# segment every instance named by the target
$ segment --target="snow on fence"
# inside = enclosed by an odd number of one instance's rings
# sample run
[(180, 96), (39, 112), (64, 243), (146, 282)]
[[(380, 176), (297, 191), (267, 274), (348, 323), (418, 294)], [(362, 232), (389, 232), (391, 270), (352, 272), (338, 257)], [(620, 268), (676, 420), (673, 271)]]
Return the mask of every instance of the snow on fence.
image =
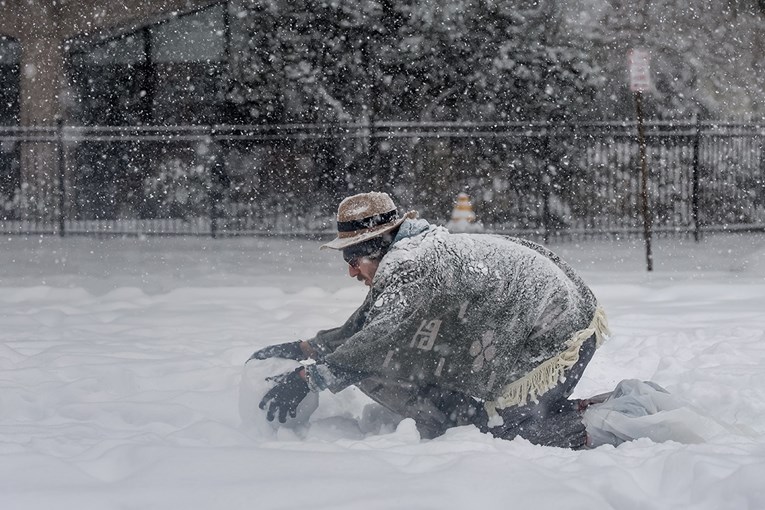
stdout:
[[(363, 124), (344, 123), (253, 126), (70, 126), (0, 129), (0, 212), (0, 231), (5, 233), (243, 235), (274, 234), (320, 234), (332, 232), (334, 208), (343, 195), (376, 188), (391, 192), (404, 209), (414, 208), (433, 221), (446, 223), (458, 192), (469, 193), (476, 213), (488, 230), (539, 237), (604, 234), (629, 235), (642, 233), (639, 206), (637, 139), (635, 122), (550, 123), (428, 122), (380, 122)], [(647, 122), (650, 209), (654, 232), (699, 234), (705, 230), (765, 230), (765, 124), (713, 121), (665, 122)], [(23, 155), (32, 153), (48, 174), (26, 170)]]

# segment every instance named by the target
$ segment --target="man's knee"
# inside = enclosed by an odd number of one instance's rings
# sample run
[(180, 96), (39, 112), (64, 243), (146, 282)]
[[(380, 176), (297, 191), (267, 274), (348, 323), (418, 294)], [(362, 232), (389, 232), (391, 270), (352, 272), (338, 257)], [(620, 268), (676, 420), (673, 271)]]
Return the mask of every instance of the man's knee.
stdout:
[(358, 387), (368, 396), (386, 408), (404, 417), (413, 418), (423, 438), (438, 437), (451, 427), (473, 424), (479, 425), (486, 422), (485, 411), (480, 402), (464, 394), (430, 385), (418, 386), (406, 381), (393, 381), (376, 378), (370, 378), (359, 383)]

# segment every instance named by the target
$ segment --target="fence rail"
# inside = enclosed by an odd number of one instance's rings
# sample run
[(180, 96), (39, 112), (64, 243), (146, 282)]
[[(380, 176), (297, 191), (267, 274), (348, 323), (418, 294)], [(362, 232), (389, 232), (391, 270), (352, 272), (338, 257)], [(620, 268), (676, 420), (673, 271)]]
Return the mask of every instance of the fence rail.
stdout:
[[(552, 123), (436, 122), (379, 122), (371, 123), (295, 124), (255, 126), (106, 126), (0, 127), (0, 233), (230, 235), (328, 233), (333, 227), (332, 211), (342, 197), (361, 190), (382, 189), (391, 192), (398, 202), (438, 222), (447, 221), (456, 193), (467, 191), (486, 230), (543, 237), (579, 235), (635, 235), (643, 232), (638, 212), (639, 192), (637, 125), (632, 122)], [(765, 230), (765, 124), (717, 121), (648, 122), (649, 205), (655, 232), (698, 234), (707, 230)]]

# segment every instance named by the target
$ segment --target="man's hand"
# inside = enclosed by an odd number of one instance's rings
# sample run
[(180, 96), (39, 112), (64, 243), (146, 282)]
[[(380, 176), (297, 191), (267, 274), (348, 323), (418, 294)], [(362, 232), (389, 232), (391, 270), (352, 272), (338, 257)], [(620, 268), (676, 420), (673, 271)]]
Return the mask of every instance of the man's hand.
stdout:
[(265, 394), (259, 404), (260, 409), (265, 410), (268, 404), (268, 408), (266, 417), (268, 421), (273, 421), (278, 410), (279, 423), (285, 423), (288, 412), (292, 418), (296, 418), (296, 411), (298, 406), (308, 394), (310, 390), (306, 381), (301, 374), (305, 369), (301, 367), (292, 372), (273, 378), (278, 381), (276, 385)]
[(301, 347), (301, 341), (294, 341), (296, 342), (291, 342), (267, 346), (253, 353), (247, 361), (255, 359), (258, 360), (263, 360), (273, 358), (278, 358), (289, 359), (298, 361), (306, 359), (306, 355)]

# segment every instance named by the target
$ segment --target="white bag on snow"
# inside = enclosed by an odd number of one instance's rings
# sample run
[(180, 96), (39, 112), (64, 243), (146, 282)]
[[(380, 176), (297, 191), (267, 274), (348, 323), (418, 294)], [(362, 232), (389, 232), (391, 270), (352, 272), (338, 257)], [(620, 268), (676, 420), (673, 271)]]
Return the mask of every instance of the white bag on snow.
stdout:
[(702, 411), (670, 394), (656, 383), (633, 380), (622, 380), (604, 403), (591, 405), (585, 412), (583, 420), (589, 436), (591, 446), (595, 447), (605, 444), (617, 445), (638, 438), (648, 438), (656, 442), (661, 442), (670, 440), (682, 443), (698, 443), (705, 442), (717, 436), (741, 433), (707, 415)]

